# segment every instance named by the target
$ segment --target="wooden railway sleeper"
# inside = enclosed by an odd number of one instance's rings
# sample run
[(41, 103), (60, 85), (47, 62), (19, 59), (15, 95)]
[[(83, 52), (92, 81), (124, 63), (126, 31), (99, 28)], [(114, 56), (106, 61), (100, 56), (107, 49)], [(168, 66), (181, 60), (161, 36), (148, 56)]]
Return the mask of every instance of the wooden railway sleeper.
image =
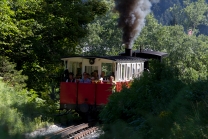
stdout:
[(79, 124), (81, 125), (73, 126), (72, 126), (65, 128), (64, 129), (52, 134), (53, 135), (46, 136), (46, 138), (44, 139), (52, 139), (59, 138), (63, 138), (67, 137), (67, 138), (71, 136), (73, 136), (69, 134), (73, 134), (78, 131), (82, 129), (88, 128), (89, 127), (88, 124)]
[(75, 135), (74, 138), (75, 139), (79, 139), (84, 137), (85, 136), (90, 134), (91, 133), (95, 132), (95, 131), (99, 129), (97, 127), (93, 127), (88, 129), (84, 131), (82, 131), (82, 132)]

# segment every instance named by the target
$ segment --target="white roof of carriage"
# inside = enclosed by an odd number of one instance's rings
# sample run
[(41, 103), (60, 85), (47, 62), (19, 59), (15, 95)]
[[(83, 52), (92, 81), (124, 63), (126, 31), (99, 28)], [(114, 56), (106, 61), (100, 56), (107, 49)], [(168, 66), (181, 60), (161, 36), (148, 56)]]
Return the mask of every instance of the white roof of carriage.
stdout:
[(144, 62), (148, 60), (143, 58), (138, 57), (124, 56), (69, 56), (71, 57), (65, 57), (60, 59), (62, 60), (77, 59), (96, 59), (96, 58), (109, 60), (114, 61), (130, 61), (128, 62), (133, 61)]

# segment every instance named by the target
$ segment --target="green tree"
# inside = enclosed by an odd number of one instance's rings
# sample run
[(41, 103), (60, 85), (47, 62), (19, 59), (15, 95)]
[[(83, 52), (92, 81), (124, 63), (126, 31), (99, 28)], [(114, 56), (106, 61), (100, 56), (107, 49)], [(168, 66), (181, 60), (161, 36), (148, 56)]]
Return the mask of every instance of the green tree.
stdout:
[(207, 39), (206, 41), (207, 36), (202, 35), (196, 36), (192, 35), (192, 36), (187, 35), (184, 31), (184, 30), (183, 26), (176, 25), (174, 26), (164, 26), (158, 23), (156, 19), (154, 19), (153, 15), (148, 15), (146, 25), (143, 29), (140, 35), (136, 41), (134, 47), (134, 48), (139, 49), (140, 45), (142, 49), (152, 49), (154, 50), (167, 52), (169, 54), (166, 60), (174, 67), (178, 67), (181, 73), (180, 75), (183, 80), (187, 82), (195, 81), (199, 79), (203, 79), (207, 78), (208, 74), (207, 69), (207, 49)]
[(141, 46), (141, 49), (151, 49), (155, 50), (162, 51), (166, 48), (165, 43), (164, 45), (167, 36), (169, 33), (166, 27), (161, 24), (160, 25), (156, 19), (155, 19), (153, 14), (151, 14), (146, 17), (146, 22), (145, 26), (142, 30), (141, 34), (140, 35), (137, 39), (134, 44), (134, 49), (138, 49), (139, 50)]
[[(101, 119), (103, 122), (105, 134), (101, 136), (106, 139), (115, 138), (113, 137), (122, 138), (124, 135), (128, 139), (145, 138), (152, 139), (171, 138), (169, 139), (179, 138), (183, 139), (188, 138), (202, 138), (207, 135), (208, 129), (206, 125), (208, 121), (206, 117), (208, 116), (207, 108), (207, 99), (208, 91), (207, 93), (208, 84), (208, 80), (200, 80), (193, 83), (193, 82), (189, 85), (185, 84), (178, 78), (180, 73), (178, 69), (164, 63), (151, 62), (151, 67), (150, 72), (145, 72), (139, 79), (135, 79), (132, 83), (130, 89), (124, 88), (120, 93), (115, 93), (110, 96), (108, 104), (103, 109), (100, 114)], [(131, 134), (127, 132), (122, 132), (125, 130), (133, 130)], [(115, 130), (115, 127), (120, 127), (122, 130)], [(122, 124), (118, 124), (119, 121)], [(123, 125), (124, 122), (127, 125)]]
[[(119, 127), (118, 120), (124, 121), (125, 124), (121, 132), (126, 129), (132, 129), (135, 131), (132, 135), (136, 134), (137, 138), (148, 138), (152, 139), (163, 138), (202, 138), (207, 136), (207, 129), (206, 124), (208, 121), (205, 120), (208, 114), (206, 110), (207, 92), (208, 63), (207, 62), (208, 40), (207, 36), (203, 35), (196, 36), (194, 35), (187, 35), (183, 26), (179, 24), (172, 26), (164, 26), (158, 23), (151, 13), (147, 18), (146, 24), (134, 45), (134, 49), (140, 49), (140, 45), (142, 49), (150, 49), (167, 52), (170, 55), (162, 61), (165, 63), (151, 63), (150, 73), (144, 72), (141, 78), (135, 79), (129, 89), (125, 88), (119, 93), (112, 94), (109, 99), (109, 103), (105, 106), (100, 115), (101, 119), (104, 123), (104, 129), (106, 134), (104, 134), (103, 138), (122, 138), (125, 134), (114, 133), (115, 129), (109, 127)], [(130, 135), (126, 137), (130, 139), (136, 138)]]
[(183, 11), (184, 11), (184, 12), (186, 16), (188, 21), (185, 22), (187, 22), (186, 24), (187, 26), (192, 28), (194, 29), (199, 25), (201, 24), (208, 25), (208, 5), (205, 0), (198, 0), (195, 2), (190, 3), (190, 1), (188, 0), (186, 1), (184, 1), (184, 3), (186, 6)]
[(180, 5), (175, 5), (169, 9), (169, 10), (173, 16), (176, 24), (183, 25), (185, 30), (188, 30), (190, 28), (194, 30), (197, 33), (197, 30), (195, 30), (200, 25), (208, 25), (208, 15), (207, 17), (208, 9), (208, 5), (206, 1), (204, 0), (198, 0), (194, 2), (190, 0), (187, 0), (182, 3), (184, 3), (184, 7), (178, 6)]
[(87, 27), (89, 31), (89, 35), (81, 40), (79, 44), (80, 48), (83, 49), (83, 54), (86, 55), (117, 55), (124, 50), (122, 47), (122, 43), (121, 37), (122, 39), (122, 34), (121, 30), (117, 27), (117, 24), (118, 14), (113, 12), (114, 5), (114, 1), (110, 1), (102, 0), (108, 4), (108, 12), (103, 16), (96, 17), (91, 23), (87, 25)]
[[(14, 12), (9, 5), (7, 0), (2, 0), (0, 3), (0, 47), (1, 45), (0, 50), (1, 55), (5, 55), (13, 52), (12, 51), (11, 47), (12, 48), (15, 42), (14, 38), (19, 35), (19, 30), (15, 23), (15, 19), (14, 18), (15, 14)], [(14, 40), (14, 42), (11, 41)]]
[(0, 57), (0, 78), (2, 78), (4, 82), (8, 83), (11, 86), (15, 86), (15, 88), (21, 88), (26, 86), (25, 82), (27, 79), (27, 77), (23, 75), (22, 76), (22, 71), (19, 71), (15, 70), (16, 65), (13, 63), (9, 62), (8, 58), (1, 56)]
[[(69, 1), (65, 0), (57, 1), (45, 0), (47, 1), (39, 0), (31, 0), (27, 1), (23, 0), (14, 1), (8, 0), (10, 1), (2, 1), (3, 8), (9, 12), (4, 12), (4, 16), (9, 19), (2, 22), (7, 22), (9, 27), (11, 26), (13, 30), (9, 31), (4, 31), (4, 37), (1, 42), (3, 42), (0, 50), (2, 54), (9, 57), (11, 61), (17, 63), (17, 70), (23, 69), (23, 74), (28, 75), (29, 79), (27, 82), (28, 88), (40, 89), (40, 90), (44, 88), (47, 82), (51, 81), (51, 75), (57, 74), (59, 70), (60, 64), (60, 58), (67, 55), (74, 54), (80, 51), (76, 49), (79, 39), (80, 39), (87, 35), (88, 31), (87, 30), (86, 25), (93, 20), (96, 15), (101, 15), (106, 12), (106, 7), (105, 3), (99, 1), (91, 0), (84, 2), (80, 0), (73, 0)], [(17, 31), (14, 33), (12, 32)]]

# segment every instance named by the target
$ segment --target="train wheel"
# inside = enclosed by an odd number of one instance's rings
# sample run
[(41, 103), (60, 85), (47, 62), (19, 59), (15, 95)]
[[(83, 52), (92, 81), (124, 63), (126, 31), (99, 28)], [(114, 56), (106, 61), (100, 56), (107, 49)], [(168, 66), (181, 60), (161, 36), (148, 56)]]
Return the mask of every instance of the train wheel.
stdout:
[(79, 110), (83, 113), (87, 113), (89, 110), (89, 105), (86, 103), (81, 104), (79, 106)]

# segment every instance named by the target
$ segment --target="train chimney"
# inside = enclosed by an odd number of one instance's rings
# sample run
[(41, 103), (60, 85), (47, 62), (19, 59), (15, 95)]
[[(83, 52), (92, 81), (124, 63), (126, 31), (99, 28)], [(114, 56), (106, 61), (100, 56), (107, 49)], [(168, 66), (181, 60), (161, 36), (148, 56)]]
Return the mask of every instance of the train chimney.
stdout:
[(129, 48), (130, 45), (124, 43), (121, 45), (125, 47), (125, 54), (123, 55), (128, 56), (132, 56), (132, 50), (130, 46)]
[(132, 56), (132, 50), (133, 49), (125, 48), (125, 56)]

